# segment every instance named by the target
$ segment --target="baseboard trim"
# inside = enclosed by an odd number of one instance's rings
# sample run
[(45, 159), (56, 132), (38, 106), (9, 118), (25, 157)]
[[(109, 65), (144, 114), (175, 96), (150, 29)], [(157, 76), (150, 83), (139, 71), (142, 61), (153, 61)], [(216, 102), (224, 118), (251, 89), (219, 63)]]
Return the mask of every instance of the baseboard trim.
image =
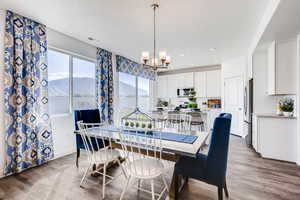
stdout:
[(59, 154), (55, 154), (54, 152), (54, 158), (51, 160), (54, 160), (68, 155), (72, 154), (76, 152), (76, 149), (73, 149)]

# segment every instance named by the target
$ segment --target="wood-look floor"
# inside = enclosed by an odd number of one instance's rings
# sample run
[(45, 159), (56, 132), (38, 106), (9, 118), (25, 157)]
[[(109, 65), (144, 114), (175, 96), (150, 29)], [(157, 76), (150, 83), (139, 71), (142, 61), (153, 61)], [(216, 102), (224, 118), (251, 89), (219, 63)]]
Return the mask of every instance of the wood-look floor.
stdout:
[[(251, 150), (247, 148), (241, 139), (236, 137), (231, 137), (229, 160), (227, 177), (230, 199), (235, 200), (277, 200), (281, 199), (288, 200), (300, 200), (300, 168), (294, 164), (270, 160), (262, 159)], [(99, 183), (101, 178), (89, 177), (84, 190), (78, 186), (83, 173), (83, 168), (77, 169), (75, 166), (75, 154), (49, 162), (48, 164), (28, 170), (20, 174), (4, 178), (0, 180), (0, 199), (11, 200), (90, 200), (101, 199), (101, 188)], [(181, 194), (179, 199), (186, 200), (210, 200), (217, 199), (217, 191), (215, 187), (190, 179), (190, 181), (188, 185)], [(125, 179), (121, 177), (107, 187), (106, 200), (112, 200), (118, 199)], [(125, 198), (129, 200), (143, 199), (151, 199), (150, 195), (141, 192), (138, 196), (137, 190), (133, 188), (126, 194)], [(120, 169), (116, 168), (109, 171), (115, 174), (119, 173)], [(81, 158), (80, 166), (83, 167), (87, 164), (83, 162), (85, 158)], [(157, 191), (163, 185), (157, 183)], [(172, 171), (171, 169), (168, 176), (170, 182)]]

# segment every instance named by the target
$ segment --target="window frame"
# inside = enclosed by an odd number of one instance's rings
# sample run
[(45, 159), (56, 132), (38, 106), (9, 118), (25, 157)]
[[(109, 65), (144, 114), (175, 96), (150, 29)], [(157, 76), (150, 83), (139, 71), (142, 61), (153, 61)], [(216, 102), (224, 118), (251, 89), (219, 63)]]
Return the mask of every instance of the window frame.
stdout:
[[(69, 59), (69, 103), (68, 101), (69, 105), (68, 112), (59, 113), (55, 114), (50, 114), (50, 117), (65, 116), (67, 116), (73, 113), (73, 91), (74, 87), (73, 86), (73, 70), (73, 58), (75, 58), (83, 60), (94, 63), (95, 65), (95, 76), (96, 74), (96, 66), (97, 64), (96, 59), (91, 58), (84, 56), (78, 54), (67, 50), (65, 50), (51, 46), (48, 45), (48, 50), (49, 50), (67, 55), (68, 55)], [(96, 95), (96, 89), (95, 91), (95, 97)], [(49, 65), (48, 66), (49, 68)]]
[[(128, 74), (131, 75), (134, 76), (135, 80), (135, 107), (136, 109), (139, 105), (139, 100), (138, 102), (139, 96), (139, 92), (138, 94), (139, 87), (138, 80), (139, 78), (143, 78), (144, 77), (139, 77), (138, 75)], [(149, 95), (150, 107), (152, 107), (152, 98), (153, 98), (151, 94), (153, 93), (152, 90), (153, 89), (152, 84), (153, 84), (151, 80), (149, 79), (148, 78), (149, 82)], [(118, 75), (118, 87), (119, 89), (120, 79), (120, 78), (119, 74)], [(118, 98), (120, 99), (120, 93), (118, 89)], [(120, 102), (118, 102), (118, 107), (120, 111)], [(129, 74), (126, 72), (117, 72), (119, 73)]]

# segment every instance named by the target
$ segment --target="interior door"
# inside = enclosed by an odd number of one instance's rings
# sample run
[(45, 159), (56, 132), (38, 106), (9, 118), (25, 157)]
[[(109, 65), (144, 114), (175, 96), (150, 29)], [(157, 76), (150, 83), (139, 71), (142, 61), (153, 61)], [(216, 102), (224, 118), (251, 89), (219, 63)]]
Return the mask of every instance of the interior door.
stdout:
[(243, 133), (243, 90), (244, 86), (243, 79), (240, 77), (234, 77), (230, 78), (226, 78), (225, 80), (224, 91), (224, 108), (225, 112), (230, 113), (232, 114), (231, 133), (240, 136), (244, 136)]

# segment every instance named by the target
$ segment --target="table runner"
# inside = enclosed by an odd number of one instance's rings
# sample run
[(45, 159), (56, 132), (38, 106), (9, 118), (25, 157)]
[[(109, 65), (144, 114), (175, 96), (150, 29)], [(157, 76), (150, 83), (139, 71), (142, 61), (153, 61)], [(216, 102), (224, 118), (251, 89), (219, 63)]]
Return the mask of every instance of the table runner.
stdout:
[[(177, 142), (192, 144), (196, 141), (197, 137), (197, 136), (183, 134), (170, 132), (166, 132), (162, 131), (161, 134), (161, 139), (164, 140), (172, 141)], [(118, 132), (120, 129), (118, 127), (110, 125), (105, 125), (103, 126), (91, 128), (91, 131), (95, 132), (100, 130), (105, 131)], [(151, 137), (153, 134), (154, 138), (159, 138), (160, 132), (158, 131), (152, 131), (151, 133)], [(142, 135), (144, 135), (144, 132), (142, 131), (137, 132)], [(124, 132), (126, 131), (122, 132), (125, 134), (129, 134), (130, 131)], [(125, 127), (127, 128), (125, 129), (131, 129), (129, 128)]]

